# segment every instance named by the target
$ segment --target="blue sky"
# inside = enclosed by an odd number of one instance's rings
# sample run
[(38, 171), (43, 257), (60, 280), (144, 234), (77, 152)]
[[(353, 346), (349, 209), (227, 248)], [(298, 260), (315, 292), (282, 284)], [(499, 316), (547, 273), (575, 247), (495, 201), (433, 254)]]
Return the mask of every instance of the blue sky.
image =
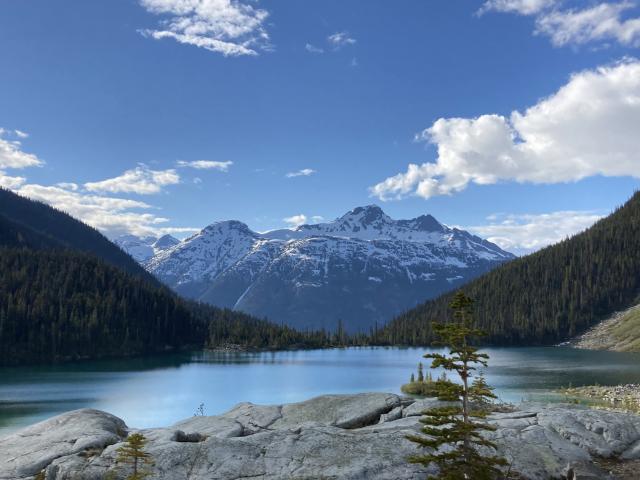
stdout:
[[(181, 235), (221, 219), (240, 219), (259, 231), (287, 226), (285, 219), (335, 218), (355, 206), (377, 202), (392, 217), (405, 219), (429, 212), (445, 223), (471, 228), (514, 251), (528, 251), (581, 229), (626, 200), (638, 186), (640, 139), (634, 139), (633, 129), (640, 130), (638, 63), (634, 59), (640, 44), (639, 7), (633, 2), (530, 0), (447, 0), (390, 2), (366, 0), (251, 1), (205, 0), (32, 0), (0, 2), (0, 183), (24, 194), (50, 202), (113, 235), (172, 232)], [(583, 107), (598, 104), (596, 110), (584, 116)]]

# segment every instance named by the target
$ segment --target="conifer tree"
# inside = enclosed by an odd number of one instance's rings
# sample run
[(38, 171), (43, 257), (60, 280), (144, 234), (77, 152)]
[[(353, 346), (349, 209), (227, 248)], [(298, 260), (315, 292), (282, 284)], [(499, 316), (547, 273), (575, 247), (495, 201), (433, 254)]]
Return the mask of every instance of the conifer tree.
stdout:
[(473, 301), (460, 292), (456, 295), (450, 305), (453, 312), (454, 321), (447, 324), (434, 324), (433, 328), (449, 351), (448, 355), (435, 353), (423, 355), (432, 360), (431, 368), (442, 368), (446, 371), (456, 372), (460, 379), (460, 384), (445, 379), (437, 381), (439, 400), (456, 401), (458, 405), (436, 407), (426, 411), (420, 421), (424, 425), (420, 431), (429, 437), (418, 435), (411, 435), (406, 437), (421, 447), (430, 449), (430, 453), (415, 455), (408, 461), (425, 465), (435, 464), (439, 470), (438, 476), (428, 478), (432, 480), (492, 480), (501, 477), (500, 466), (506, 465), (506, 460), (487, 452), (495, 450), (496, 445), (482, 436), (482, 431), (492, 431), (496, 428), (482, 421), (488, 414), (487, 405), (495, 396), (481, 374), (473, 378), (478, 365), (487, 367), (488, 355), (481, 353), (469, 343), (472, 338), (482, 336), (483, 332), (472, 327), (471, 308)]
[(117, 450), (118, 453), (117, 462), (129, 464), (132, 466), (132, 473), (127, 478), (127, 480), (142, 480), (152, 474), (148, 471), (142, 470), (143, 465), (149, 465), (153, 464), (150, 454), (144, 451), (144, 447), (146, 446), (147, 440), (145, 436), (139, 433), (135, 433), (127, 437), (125, 444)]
[(423, 365), (421, 361), (418, 365), (418, 382), (423, 382), (424, 380)]

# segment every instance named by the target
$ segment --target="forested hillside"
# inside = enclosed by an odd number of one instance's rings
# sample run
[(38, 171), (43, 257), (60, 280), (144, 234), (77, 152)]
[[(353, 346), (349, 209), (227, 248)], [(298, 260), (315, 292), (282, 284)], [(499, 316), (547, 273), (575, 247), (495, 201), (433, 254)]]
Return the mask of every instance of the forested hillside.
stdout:
[(74, 359), (143, 354), (189, 347), (198, 348), (234, 345), (251, 348), (322, 347), (337, 339), (322, 332), (303, 333), (243, 314), (182, 300), (166, 288), (148, 283), (86, 254), (53, 250), (34, 251), (24, 248), (0, 248), (0, 365), (57, 361)]
[(23, 198), (5, 190), (0, 190), (0, 365), (34, 363), (86, 358), (143, 354), (190, 347), (197, 348), (233, 345), (251, 348), (322, 347), (335, 339), (322, 332), (303, 333), (243, 314), (183, 300), (144, 271), (132, 259), (95, 230), (65, 214), (43, 204)]
[(69, 251), (14, 249), (2, 248), (0, 252), (0, 363), (8, 364), (143, 353), (202, 343), (205, 326), (196, 322), (187, 308), (163, 287), (153, 285), (90, 256)]
[(151, 282), (157, 283), (156, 279), (140, 266), (132, 258), (95, 229), (72, 217), (46, 204), (28, 199), (0, 187), (0, 245), (23, 246), (36, 249), (49, 247), (66, 248), (91, 254), (123, 270), (146, 279)]
[[(582, 331), (612, 313), (636, 303), (640, 287), (640, 193), (636, 193), (625, 205), (586, 231), (562, 242), (525, 257), (512, 261), (473, 281), (461, 289), (475, 300), (476, 323), (489, 333), (490, 342), (497, 344), (547, 344), (562, 341)], [(431, 322), (446, 320), (449, 313), (447, 306), (452, 297), (452, 293), (428, 302), (399, 316), (375, 335), (374, 343), (421, 345), (432, 343)]]

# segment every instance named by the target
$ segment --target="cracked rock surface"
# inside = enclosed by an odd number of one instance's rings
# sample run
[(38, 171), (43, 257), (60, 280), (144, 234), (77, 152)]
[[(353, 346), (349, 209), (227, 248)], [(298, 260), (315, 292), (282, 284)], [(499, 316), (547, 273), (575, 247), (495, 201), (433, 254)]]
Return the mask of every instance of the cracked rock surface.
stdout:
[[(415, 401), (394, 394), (368, 393), (352, 395), (327, 395), (292, 404), (269, 406), (241, 403), (223, 415), (187, 419), (170, 427), (138, 430), (127, 427), (122, 420), (107, 413), (88, 409), (69, 412), (32, 426), (0, 439), (0, 480), (44, 479), (49, 480), (77, 480), (124, 479), (130, 473), (125, 466), (116, 464), (117, 451), (128, 433), (141, 432), (148, 438), (147, 449), (154, 461), (149, 478), (159, 480), (189, 479), (193, 480), (288, 479), (306, 480), (339, 479), (419, 480), (434, 472), (406, 462), (406, 457), (419, 451), (405, 436), (420, 429), (420, 411), (438, 405), (436, 400)], [(515, 412), (494, 414), (488, 418), (498, 429), (488, 434), (499, 446), (500, 454), (512, 462), (512, 469), (526, 479), (539, 480), (565, 477), (570, 468), (580, 478), (612, 478), (594, 463), (595, 458), (618, 458), (630, 461), (640, 459), (640, 417), (629, 414), (592, 410), (574, 405), (549, 405), (523, 404)]]

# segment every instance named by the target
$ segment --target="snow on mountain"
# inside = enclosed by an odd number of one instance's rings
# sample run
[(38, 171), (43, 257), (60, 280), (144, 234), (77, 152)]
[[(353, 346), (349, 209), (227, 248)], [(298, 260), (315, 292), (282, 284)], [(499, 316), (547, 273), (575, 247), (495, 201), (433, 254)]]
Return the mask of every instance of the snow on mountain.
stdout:
[(171, 235), (165, 235), (159, 238), (153, 236), (139, 237), (132, 235), (123, 235), (114, 239), (114, 243), (140, 263), (144, 263), (150, 259), (155, 255), (180, 243), (180, 241)]
[(514, 257), (497, 246), (465, 231), (445, 226), (428, 214), (411, 220), (392, 220), (378, 206), (357, 207), (332, 222), (260, 233), (254, 232), (241, 222), (229, 221), (214, 223), (188, 239), (170, 246), (141, 261), (147, 269), (182, 295), (224, 307), (234, 308), (301, 328), (335, 328), (340, 318), (350, 331), (367, 330), (375, 324), (382, 325), (396, 314), (458, 286)]

